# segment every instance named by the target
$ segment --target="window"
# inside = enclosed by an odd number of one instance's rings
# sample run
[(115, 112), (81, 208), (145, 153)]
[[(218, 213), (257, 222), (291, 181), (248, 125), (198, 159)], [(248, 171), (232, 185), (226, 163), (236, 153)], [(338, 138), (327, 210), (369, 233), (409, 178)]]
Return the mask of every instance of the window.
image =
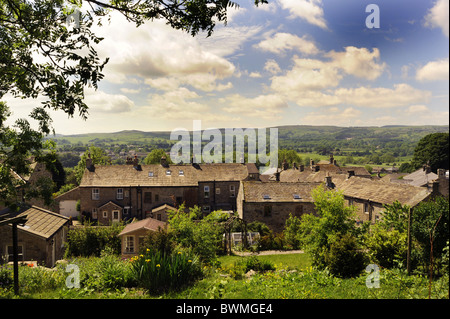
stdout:
[(125, 245), (125, 252), (129, 253), (133, 253), (134, 251), (134, 236), (126, 236)]
[(209, 198), (210, 194), (210, 190), (209, 186), (204, 186), (204, 198)]
[(152, 193), (150, 192), (144, 192), (144, 203), (152, 203)]
[(264, 201), (265, 200), (270, 200), (271, 199), (270, 196), (271, 195), (265, 194), (263, 196)]
[(97, 208), (93, 208), (92, 211), (92, 217), (93, 219), (97, 219), (98, 217), (98, 215)]
[(230, 185), (230, 197), (235, 197), (235, 185)]
[(129, 197), (129, 192), (127, 189), (124, 193), (124, 197), (127, 198)]
[(128, 215), (130, 212), (130, 206), (125, 206), (123, 210), (123, 214), (126, 215)]
[(364, 203), (364, 212), (365, 214), (369, 214), (370, 207), (369, 203)]
[(122, 188), (118, 188), (117, 191), (116, 195), (116, 199), (120, 200), (124, 198), (123, 197), (124, 193)]
[(103, 218), (107, 218), (108, 216), (108, 212), (107, 211), (103, 211)]
[(293, 199), (298, 200), (302, 199), (301, 198), (299, 194), (293, 194)]
[(268, 217), (272, 216), (272, 206), (268, 205), (267, 205), (265, 206), (264, 207), (264, 217)]
[(183, 170), (179, 170), (179, 176), (184, 176), (184, 171)]
[(154, 175), (153, 171), (149, 171), (148, 173), (148, 177), (154, 177)]
[(92, 200), (99, 200), (99, 189), (97, 188), (93, 188), (92, 191)]
[(166, 176), (171, 176), (171, 170), (166, 170)]
[(348, 205), (351, 206), (353, 206), (353, 199), (349, 199), (348, 201)]
[[(13, 252), (13, 246), (11, 245), (12, 246), (7, 246), (7, 248), (8, 262), (12, 262), (14, 257)], [(18, 250), (18, 261), (22, 261), (24, 260), (23, 255), (23, 246), (19, 245), (17, 246)]]
[(220, 188), (216, 188), (216, 194), (219, 195), (220, 193)]
[(116, 210), (112, 212), (112, 220), (115, 221), (119, 221), (120, 219), (120, 212), (117, 210)]
[(156, 217), (157, 220), (161, 221), (162, 217), (162, 216), (159, 212)]

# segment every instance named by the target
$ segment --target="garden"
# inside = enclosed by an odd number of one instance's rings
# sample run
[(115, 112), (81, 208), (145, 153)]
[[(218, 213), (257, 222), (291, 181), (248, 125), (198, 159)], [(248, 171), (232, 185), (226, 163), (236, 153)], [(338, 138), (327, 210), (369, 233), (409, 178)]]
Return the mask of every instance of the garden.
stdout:
[[(107, 227), (87, 227), (70, 229), (66, 246), (66, 258), (51, 269), (31, 264), (19, 266), (20, 295), (14, 295), (12, 285), (12, 266), (0, 266), (0, 298), (61, 299), (85, 298), (94, 299), (150, 299), (159, 298), (182, 299), (370, 299), (449, 298), (449, 256), (448, 199), (440, 197), (414, 208), (414, 221), (411, 225), (410, 269), (407, 269), (407, 213), (409, 208), (398, 203), (386, 206), (382, 221), (374, 225), (355, 223), (354, 208), (345, 205), (342, 194), (319, 187), (313, 193), (317, 215), (290, 216), (282, 233), (274, 234), (262, 223), (247, 224), (248, 231), (257, 231), (261, 234), (258, 243), (252, 247), (238, 247), (240, 254), (225, 255), (223, 244), (224, 222), (229, 218), (224, 212), (216, 211), (203, 218), (198, 208), (191, 208), (187, 214), (182, 206), (170, 214), (168, 229), (150, 233), (144, 241), (140, 253), (129, 259), (121, 258), (118, 237), (123, 225), (117, 224)], [(239, 223), (231, 230), (241, 231)], [(262, 254), (268, 250), (276, 250), (269, 254)]]

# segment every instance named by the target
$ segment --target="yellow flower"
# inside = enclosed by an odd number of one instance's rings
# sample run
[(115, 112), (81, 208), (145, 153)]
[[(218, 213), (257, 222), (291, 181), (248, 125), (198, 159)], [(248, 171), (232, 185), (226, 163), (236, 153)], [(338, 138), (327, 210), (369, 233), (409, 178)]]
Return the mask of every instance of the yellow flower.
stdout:
[(147, 248), (146, 251), (149, 252), (150, 252), (150, 249)]
[(188, 260), (189, 263), (193, 261), (192, 260)]
[(160, 264), (157, 264), (156, 267), (160, 267)]
[(151, 261), (150, 259), (147, 259), (145, 260), (147, 263)]
[(178, 252), (178, 254), (181, 254), (181, 252)]
[(141, 253), (140, 257), (144, 257)]

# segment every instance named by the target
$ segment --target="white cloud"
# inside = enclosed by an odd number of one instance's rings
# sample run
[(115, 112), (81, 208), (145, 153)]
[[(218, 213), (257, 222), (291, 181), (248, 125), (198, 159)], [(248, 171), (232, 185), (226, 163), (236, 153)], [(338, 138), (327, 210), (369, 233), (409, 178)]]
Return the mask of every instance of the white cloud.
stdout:
[(267, 71), (272, 74), (276, 74), (282, 71), (280, 67), (276, 61), (272, 59), (271, 59), (267, 61), (266, 62), (264, 66), (264, 70)]
[(426, 112), (430, 112), (429, 108), (425, 105), (411, 105), (406, 109), (406, 113), (409, 114), (413, 115), (414, 114), (422, 113)]
[(416, 75), (416, 80), (424, 82), (425, 81), (449, 80), (449, 58), (445, 59), (434, 61), (429, 62), (424, 66), (417, 70)]
[(280, 32), (282, 33), (276, 33), (273, 37), (266, 39), (254, 46), (260, 49), (266, 51), (277, 54), (285, 53), (286, 51), (295, 50), (302, 53), (306, 55), (316, 55), (319, 51), (317, 47), (314, 42), (310, 40), (305, 35), (301, 38), (293, 34)]
[(343, 103), (357, 106), (375, 108), (390, 108), (424, 103), (428, 102), (431, 97), (431, 92), (418, 89), (416, 89), (405, 83), (401, 83), (399, 84), (395, 84), (393, 89), (381, 87), (375, 88), (368, 87), (348, 88), (342, 88), (335, 90), (334, 95)]
[(371, 53), (367, 48), (358, 48), (351, 46), (345, 47), (345, 52), (338, 52), (332, 51), (326, 54), (326, 56), (331, 57), (335, 66), (340, 68), (349, 74), (370, 80), (374, 80), (379, 77), (386, 67), (385, 63), (378, 64), (380, 53), (378, 49), (374, 48)]
[(235, 66), (225, 58), (204, 48), (197, 39), (179, 30), (175, 30), (160, 20), (149, 22), (137, 28), (132, 23), (122, 22), (125, 20), (113, 13), (112, 23), (99, 29), (97, 33), (105, 37), (100, 50), (101, 56), (110, 56), (110, 61), (105, 68), (105, 80), (117, 83), (121, 83), (137, 77), (143, 79), (146, 83), (151, 85), (154, 81), (158, 82), (159, 78), (168, 78), (175, 81), (178, 85), (194, 83), (194, 87), (198, 89), (208, 91), (218, 88), (223, 89), (223, 85), (217, 85), (216, 81), (231, 77), (235, 71)]
[(323, 16), (324, 15), (323, 10), (321, 6), (323, 2), (320, 0), (277, 0), (283, 9), (288, 9), (291, 14), (291, 18), (295, 18), (298, 17), (305, 20), (309, 23), (317, 26), (323, 29), (328, 29), (326, 22)]
[(350, 126), (355, 125), (355, 121), (362, 115), (362, 111), (352, 108), (353, 107), (348, 107), (341, 111), (339, 108), (333, 107), (324, 112), (325, 111), (307, 113), (306, 115), (301, 118), (301, 123), (311, 125), (322, 125), (326, 124), (329, 125), (346, 126)]
[(88, 105), (90, 112), (98, 112), (119, 113), (128, 112), (132, 110), (134, 106), (134, 102), (124, 95), (114, 94), (109, 94), (102, 91), (86, 90), (84, 102)]
[(425, 26), (433, 28), (437, 27), (442, 29), (443, 34), (447, 37), (449, 37), (449, 0), (438, 0), (434, 5), (428, 12), (428, 13), (425, 17)]
[(234, 94), (227, 97), (224, 102), (228, 105), (222, 109), (229, 113), (250, 115), (255, 118), (266, 119), (270, 119), (279, 118), (279, 114), (282, 113), (282, 110), (288, 107), (286, 101), (280, 96), (271, 94), (267, 95), (260, 95), (256, 97), (252, 98), (247, 98), (239, 94)]

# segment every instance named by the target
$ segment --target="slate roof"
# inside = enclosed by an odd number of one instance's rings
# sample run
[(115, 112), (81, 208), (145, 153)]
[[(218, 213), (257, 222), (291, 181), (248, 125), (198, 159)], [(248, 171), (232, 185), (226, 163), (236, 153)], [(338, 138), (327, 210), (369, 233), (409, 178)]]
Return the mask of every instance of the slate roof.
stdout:
[(36, 206), (32, 206), (32, 207), (28, 209), (17, 215), (18, 216), (27, 216), (27, 222), (22, 226), (18, 225), (18, 229), (34, 234), (47, 239), (53, 236), (58, 230), (69, 222), (69, 218), (65, 216), (44, 209)]
[(421, 168), (420, 169), (403, 177), (403, 179), (409, 183), (410, 185), (419, 186), (425, 186), (430, 182), (434, 180), (438, 179), (438, 175), (432, 172), (427, 173), (426, 171)]
[[(241, 185), (244, 197), (242, 198), (246, 202), (312, 202), (313, 200), (310, 192), (321, 183), (296, 183), (274, 182), (246, 181), (242, 181)], [(298, 199), (294, 199), (294, 195), (299, 195)]]
[(151, 218), (147, 218), (142, 220), (130, 223), (131, 224), (126, 225), (119, 235), (120, 236), (121, 236), (134, 232), (138, 230), (143, 229), (154, 231), (158, 231), (158, 228), (165, 228), (167, 225), (167, 223), (156, 219)]
[(397, 200), (404, 205), (406, 204), (413, 207), (430, 196), (430, 192), (426, 188), (413, 186), (406, 184), (384, 182), (380, 180), (371, 180), (366, 178), (352, 177), (351, 178), (335, 182), (338, 190), (343, 191), (345, 196), (367, 200), (383, 204), (391, 204)]
[[(164, 168), (161, 164), (141, 165), (139, 171), (132, 165), (110, 165), (96, 166), (94, 171), (85, 170), (79, 187), (116, 187), (139, 186), (197, 186), (200, 181), (241, 181), (248, 177), (250, 166), (238, 163), (213, 163), (211, 164), (203, 164), (193, 165), (189, 164), (181, 165), (170, 165)], [(170, 176), (166, 173), (170, 170)]]

